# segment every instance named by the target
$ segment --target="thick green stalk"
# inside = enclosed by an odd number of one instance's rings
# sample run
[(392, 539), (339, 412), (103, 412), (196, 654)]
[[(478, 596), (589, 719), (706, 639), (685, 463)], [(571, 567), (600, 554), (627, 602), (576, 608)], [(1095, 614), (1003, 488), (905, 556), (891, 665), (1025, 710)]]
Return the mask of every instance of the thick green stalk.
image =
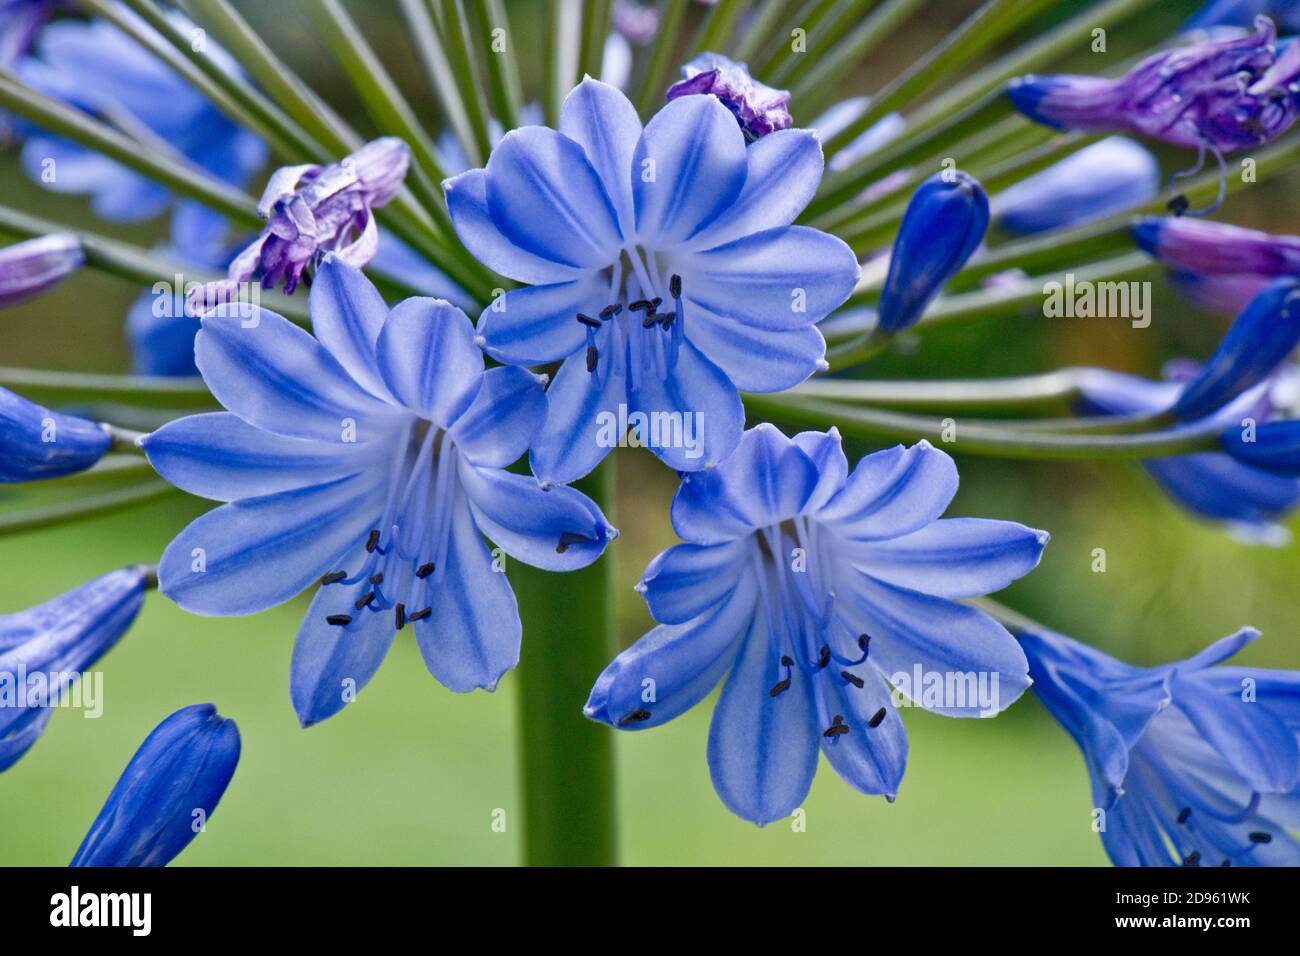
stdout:
[(442, 7), (444, 16), (441, 22), (441, 32), (450, 65), (460, 91), (477, 148), (477, 153), (485, 159), (491, 153), (492, 145), (488, 125), (489, 109), (483, 99), (481, 85), (471, 53), (471, 40), (462, 0), (444, 0)]
[(703, 51), (727, 54), (738, 19), (749, 5), (748, 0), (717, 0), (709, 12), (696, 35), (691, 47), (691, 57)]
[[(510, 577), (518, 596), (524, 626), (521, 661), (514, 678), (517, 686), (524, 807), (523, 834), (526, 864), (548, 866), (607, 866), (617, 862), (617, 836), (615, 814), (613, 730), (584, 718), (581, 709), (597, 676), (615, 653), (614, 558), (608, 553), (588, 568), (564, 574), (549, 573), (517, 563), (510, 565)], [(578, 484), (612, 520), (615, 461), (612, 453), (592, 476)]]
[(0, 514), (0, 537), (29, 530), (40, 529), (115, 512), (172, 494), (182, 494), (178, 489), (160, 480), (150, 480), (98, 494), (79, 497), (73, 500), (22, 510), (14, 510)]
[(636, 99), (637, 109), (643, 119), (647, 118), (661, 102), (669, 81), (669, 75), (672, 68), (671, 58), (677, 36), (686, 12), (689, 0), (669, 0), (661, 21), (660, 29), (654, 41), (649, 61), (644, 74), (639, 95)]
[(585, 5), (583, 31), (579, 61), (579, 74), (600, 78), (603, 64), (605, 43), (610, 30), (612, 0), (590, 0)]
[[(518, 114), (522, 96), (516, 52), (516, 41), (502, 0), (474, 0), (474, 10), (478, 28), (485, 42), (484, 56), (490, 81), (494, 112), (506, 130), (518, 127)], [(503, 50), (494, 49), (495, 33), (498, 29), (503, 31), (501, 38), (505, 45)]]
[(75, 372), (6, 367), (0, 367), (0, 385), (40, 404), (56, 406), (115, 402), (132, 406), (184, 411), (213, 409), (218, 406), (202, 379)]
[(558, 129), (560, 108), (564, 98), (576, 83), (582, 33), (582, 5), (580, 0), (547, 0), (546, 34), (543, 39), (544, 74), (543, 83), (543, 106), (547, 125)]

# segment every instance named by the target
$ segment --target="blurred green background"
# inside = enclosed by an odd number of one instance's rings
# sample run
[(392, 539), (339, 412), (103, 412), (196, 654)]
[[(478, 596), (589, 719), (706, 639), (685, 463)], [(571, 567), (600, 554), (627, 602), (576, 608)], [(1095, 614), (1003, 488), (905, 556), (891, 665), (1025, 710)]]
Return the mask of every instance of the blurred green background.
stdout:
[[(221, 808), (177, 864), (509, 864), (521, 861), (522, 816), (514, 674), (493, 694), (452, 695), (428, 676), (407, 631), (355, 706), (322, 725), (301, 731), (287, 699), (288, 661), (305, 598), (249, 619), (191, 617), (154, 593), (132, 630), (98, 667), (104, 672), (105, 714), (94, 721), (73, 710), (56, 712), (41, 742), (0, 780), (0, 864), (65, 864), (134, 748), (163, 716), (186, 704), (211, 701), (240, 724), (244, 756)], [(897, 803), (860, 796), (823, 764), (806, 804), (806, 831), (780, 821), (760, 830), (729, 815), (711, 790), (704, 756), (709, 703), (660, 730), (616, 735), (622, 860), (634, 864), (1105, 864), (1105, 857), (1092, 831), (1087, 777), (1074, 744), (1028, 695), (996, 720), (953, 720), (909, 710), (910, 760)], [(962, 490), (949, 514), (1002, 517), (1049, 530), (1053, 537), (1039, 570), (1001, 595), (1006, 604), (1139, 665), (1181, 657), (1248, 622), (1266, 635), (1240, 657), (1244, 664), (1300, 667), (1295, 621), (1300, 610), (1300, 548), (1250, 548), (1176, 510), (1133, 464), (1020, 464), (961, 456)], [(1158, 283), (1153, 323), (1140, 331), (1119, 320), (1009, 317), (928, 333), (912, 353), (884, 358), (865, 372), (878, 378), (1018, 374), (1069, 364), (1094, 364), (1153, 374), (1170, 355), (1208, 355), (1224, 322), (1198, 314)], [(172, 535), (207, 506), (178, 495), (157, 506), (0, 540), (0, 613), (30, 606), (113, 567), (155, 559)], [(1, 365), (85, 370), (125, 370), (122, 315), (139, 290), (88, 272), (35, 303), (0, 314)], [(621, 586), (617, 644), (629, 644), (651, 624), (632, 587), (649, 557), (675, 541), (666, 519), (673, 477), (645, 452), (621, 451), (615, 521), (624, 535), (608, 552)], [(244, 5), (250, 17), (331, 101), (354, 114), (345, 86), (292, 4)], [(956, 2), (932, 5), (856, 74), (848, 93), (876, 89), (975, 6)], [(17, 172), (10, 153), (0, 155), (5, 203), (151, 245), (165, 234), (164, 220), (125, 230), (95, 223), (83, 201), (42, 192)], [(1234, 195), (1218, 218), (1294, 233), (1295, 174)], [(441, 125), (388, 4), (366, 3), (365, 26), (434, 129)], [(1121, 58), (1168, 34), (1194, 5), (1171, 3), (1111, 39)], [(536, 5), (510, 2), (517, 29), (527, 31)], [(1091, 572), (1094, 548), (1106, 550), (1106, 573)], [(0, 510), (23, 503), (5, 491)], [(1174, 155), (1168, 173), (1190, 158)], [(505, 810), (505, 833), (493, 829)], [(871, 449), (857, 443), (850, 459)]]

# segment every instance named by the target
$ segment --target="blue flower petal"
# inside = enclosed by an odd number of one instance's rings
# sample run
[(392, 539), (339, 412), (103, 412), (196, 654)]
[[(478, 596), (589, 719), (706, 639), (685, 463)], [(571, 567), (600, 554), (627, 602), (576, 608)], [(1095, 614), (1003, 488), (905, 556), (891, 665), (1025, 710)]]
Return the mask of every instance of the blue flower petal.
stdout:
[(478, 319), (478, 330), (484, 341), (484, 348), (494, 359), (511, 364), (533, 365), (560, 360), (580, 350), (585, 340), (585, 328), (576, 318), (579, 312), (594, 316), (605, 304), (607, 282), (593, 272), (573, 281), (514, 289), (504, 293), (485, 308)]
[(159, 566), (160, 590), (187, 611), (207, 615), (237, 615), (253, 613), (277, 605), (298, 594), (333, 566), (335, 560), (375, 527), (382, 511), (387, 475), (370, 472), (318, 486), (233, 502), (206, 513), (187, 526), (166, 548)]
[(638, 235), (643, 244), (656, 248), (682, 242), (701, 230), (732, 205), (741, 193), (748, 172), (744, 136), (731, 112), (714, 96), (686, 96), (668, 103), (649, 121), (636, 148), (631, 174)]
[(597, 679), (584, 710), (585, 716), (624, 730), (643, 730), (668, 722), (696, 705), (713, 689), (731, 667), (754, 614), (757, 589), (753, 578), (744, 578), (707, 611), (681, 624), (657, 626), (612, 661)]
[(726, 544), (705, 546), (692, 544), (678, 544), (660, 553), (648, 565), (638, 586), (654, 619), (664, 624), (684, 624), (716, 606), (734, 590), (741, 579), (752, 576), (753, 568), (750, 559), (752, 544), (745, 540), (737, 540)]
[(599, 508), (585, 494), (561, 484), (544, 489), (533, 478), (492, 468), (480, 468), (463, 461), (459, 469), (460, 479), (478, 529), (512, 557), (533, 566), (553, 571), (567, 571), (585, 567), (599, 557), (616, 532), (609, 527)]
[[(897, 793), (905, 770), (908, 747), (906, 732), (898, 710), (893, 703), (888, 686), (871, 667), (862, 667), (855, 674), (864, 681), (861, 688), (843, 677), (839, 669), (824, 669), (814, 675), (818, 720), (821, 730), (821, 749), (840, 778), (861, 792), (870, 795), (883, 795), (892, 800)], [(849, 728), (848, 732), (826, 737), (824, 731), (836, 723), (836, 716)], [(874, 727), (871, 723), (882, 708), (885, 713)]]
[(671, 518), (674, 529), (682, 540), (699, 544), (723, 543), (747, 535), (755, 529), (777, 524), (802, 512), (818, 483), (817, 468), (803, 451), (771, 424), (763, 423), (745, 432), (735, 451), (716, 468), (684, 477), (672, 504)]
[(786, 691), (773, 698), (768, 692), (784, 675), (763, 613), (754, 614), (735, 667), (725, 685), (711, 720), (708, 744), (708, 761), (714, 789), (730, 811), (760, 826), (791, 814), (808, 794), (817, 766), (820, 731), (811, 681), (796, 679)]
[[(535, 440), (530, 455), (532, 470), (539, 480), (549, 483), (568, 483), (589, 474), (611, 449), (600, 441), (599, 416), (606, 413), (618, 419), (618, 405), (627, 403), (626, 377), (621, 368), (610, 368), (597, 375), (588, 373), (584, 356), (579, 352), (564, 362), (547, 391), (548, 413), (544, 427)], [(606, 350), (601, 361), (614, 362), (617, 356), (616, 350)]]
[(782, 330), (758, 329), (739, 320), (714, 314), (693, 303), (690, 308), (689, 340), (713, 363), (723, 370), (737, 388), (743, 391), (762, 393), (785, 390), (806, 381), (814, 372), (825, 367), (826, 343), (821, 331), (814, 325)]
[(689, 322), (693, 305), (759, 330), (782, 330), (807, 327), (832, 312), (848, 298), (860, 274), (853, 251), (839, 238), (805, 226), (788, 226), (754, 234), (706, 251), (691, 254), (681, 267)]
[(376, 446), (357, 443), (319, 442), (280, 436), (252, 427), (227, 411), (189, 416), (172, 421), (139, 441), (152, 467), (172, 485), (192, 494), (219, 501), (262, 496), (316, 485), (357, 474), (376, 465), (380, 458)]
[(196, 339), (196, 362), (213, 394), (225, 408), (250, 424), (283, 436), (342, 442), (350, 422), (355, 424), (357, 441), (366, 442), (385, 433), (397, 411), (360, 388), (317, 340), (276, 313), (238, 304), (220, 306), (203, 318), (203, 327)]
[(547, 410), (544, 378), (520, 367), (500, 366), (483, 373), (482, 383), (470, 407), (452, 425), (449, 432), (456, 446), (471, 463), (484, 467), (505, 468), (523, 456), (545, 422)]
[(807, 431), (796, 434), (792, 440), (813, 462), (819, 475), (817, 484), (804, 506), (807, 512), (816, 512), (833, 497), (843, 487), (849, 472), (847, 459), (843, 451), (840, 433), (833, 427), (827, 432)]
[(657, 438), (652, 426), (642, 442), (664, 462), (680, 472), (706, 469), (725, 459), (737, 445), (744, 429), (745, 413), (738, 391), (726, 374), (704, 356), (687, 340), (682, 340), (675, 364), (663, 379), (652, 373), (643, 375), (638, 390), (629, 393), (629, 401), (634, 411), (644, 413), (652, 423), (656, 413), (667, 413), (668, 418), (659, 420), (681, 423), (681, 428), (661, 429)]
[(348, 265), (334, 255), (328, 254), (312, 281), (309, 300), (313, 334), (354, 380), (377, 397), (388, 398), (388, 393), (377, 364), (376, 345), (388, 314), (388, 308), (374, 285), (357, 269)]
[(581, 146), (612, 201), (623, 235), (631, 235), (634, 221), (631, 182), (633, 155), (643, 129), (635, 108), (623, 93), (615, 87), (587, 77), (565, 97), (561, 111), (559, 131)]
[(907, 449), (900, 445), (863, 457), (849, 476), (843, 488), (818, 514), (818, 519), (848, 539), (860, 541), (894, 538), (919, 530), (934, 521), (946, 510), (957, 490), (958, 474), (952, 458), (923, 440)]
[(510, 241), (535, 255), (577, 268), (600, 268), (610, 265), (621, 250), (622, 240), (614, 210), (600, 180), (578, 143), (547, 127), (526, 127), (508, 132), (489, 157), (487, 168), (487, 198), (491, 219)]
[(964, 598), (996, 592), (1028, 573), (1037, 565), (1049, 537), (1047, 533), (1009, 521), (969, 518), (940, 519), (902, 537), (857, 546), (851, 551), (853, 566), (879, 581), (942, 598)]
[(425, 581), (430, 617), (414, 623), (416, 640), (429, 671), (441, 683), (454, 692), (466, 692), (479, 688), (494, 690), (501, 676), (518, 663), (521, 625), (516, 601), (505, 572), (505, 565), (490, 554), (473, 522), (468, 505), (462, 499), (454, 505), (450, 535), (450, 545), (445, 566)]
[(569, 281), (580, 275), (582, 270), (527, 251), (516, 244), (501, 231), (493, 221), (488, 206), (486, 169), (474, 169), (447, 180), (443, 184), (452, 223), (461, 242), (477, 259), (499, 274), (523, 283), (543, 284)]
[(404, 407), (444, 428), (454, 422), (470, 407), (481, 385), (484, 369), (483, 353), (474, 343), (474, 329), (462, 311), (444, 300), (425, 298), (411, 298), (399, 303), (390, 313), (378, 340), (379, 365), (384, 383)]

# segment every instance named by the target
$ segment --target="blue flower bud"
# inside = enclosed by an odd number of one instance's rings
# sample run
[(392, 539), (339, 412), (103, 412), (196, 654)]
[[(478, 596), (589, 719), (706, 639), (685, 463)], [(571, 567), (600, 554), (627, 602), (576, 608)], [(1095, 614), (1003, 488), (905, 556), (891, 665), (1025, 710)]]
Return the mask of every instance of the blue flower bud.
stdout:
[(49, 720), (52, 710), (77, 679), (119, 640), (138, 614), (152, 571), (142, 565), (112, 571), (37, 606), (0, 617), (0, 772), (10, 767), (34, 744)]
[(1243, 464), (1266, 471), (1291, 476), (1300, 476), (1300, 421), (1287, 420), (1259, 424), (1249, 431), (1238, 428), (1229, 429), (1222, 434), (1221, 441), (1226, 451), (1234, 458)]
[(1288, 356), (1300, 341), (1300, 278), (1280, 277), (1272, 282), (1252, 300), (1233, 323), (1214, 353), (1182, 393), (1172, 410), (1176, 417), (1183, 420), (1199, 419), (1215, 411), (1264, 379)]
[(0, 307), (8, 307), (34, 297), (50, 289), (81, 268), (84, 263), (84, 254), (80, 242), (75, 236), (64, 234), (53, 234), (11, 245), (0, 250)]
[(62, 415), (35, 404), (0, 387), (0, 484), (57, 477), (83, 470), (93, 465), (105, 454), (111, 443), (111, 436), (97, 424), (83, 419)]
[(979, 245), (988, 226), (990, 212), (987, 195), (978, 181), (961, 171), (946, 170), (929, 178), (918, 187), (908, 204), (893, 247), (887, 276), (880, 302), (880, 328), (886, 332), (897, 332), (914, 324), (946, 283), (965, 263)]
[(70, 866), (131, 867), (164, 866), (177, 856), (203, 828), (222, 797), (236, 767), (240, 752), (240, 737), (234, 721), (221, 717), (212, 704), (186, 706), (169, 716), (151, 732), (129, 762), (71, 862)]

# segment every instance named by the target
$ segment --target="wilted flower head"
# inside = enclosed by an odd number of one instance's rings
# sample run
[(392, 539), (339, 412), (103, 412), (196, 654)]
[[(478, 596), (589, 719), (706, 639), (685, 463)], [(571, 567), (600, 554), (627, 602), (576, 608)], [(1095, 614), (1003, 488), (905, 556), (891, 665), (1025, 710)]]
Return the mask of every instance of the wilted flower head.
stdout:
[(927, 179), (916, 189), (906, 209), (895, 239), (879, 307), (881, 329), (886, 332), (898, 332), (914, 324), (952, 276), (956, 274), (978, 247), (987, 229), (989, 218), (988, 198), (978, 180), (958, 170), (946, 170)]
[(379, 231), (371, 210), (385, 205), (401, 187), (409, 165), (409, 149), (402, 140), (390, 136), (372, 141), (337, 163), (326, 166), (306, 165), (279, 168), (271, 177), (258, 204), (258, 213), (268, 224), (258, 238), (230, 263), (227, 280), (211, 283), (191, 294), (190, 309), (200, 313), (231, 299), (240, 285), (256, 279), (265, 288), (273, 288), (282, 282), (286, 293), (293, 293), (308, 267), (315, 267), (328, 252), (355, 268), (365, 267), (378, 251)]
[(1179, 145), (1230, 151), (1267, 143), (1289, 128), (1295, 119), (1300, 98), (1295, 80), (1300, 73), (1300, 45), (1292, 44), (1279, 57), (1274, 24), (1265, 17), (1259, 17), (1251, 35), (1198, 43), (1153, 55), (1116, 80), (1077, 75), (1027, 76), (1014, 81), (1007, 92), (1019, 110), (1038, 122), (1063, 129), (1131, 131)]
[(170, 715), (151, 732), (129, 762), (70, 863), (73, 867), (161, 867), (169, 863), (202, 831), (223, 796), (238, 763), (241, 739), (234, 721), (220, 716), (212, 704), (187, 706)]
[(1037, 697), (1078, 743), (1087, 763), (1103, 846), (1118, 866), (1300, 866), (1300, 843), (1290, 834), (1300, 793), (1300, 673), (1217, 666), (1259, 635), (1253, 628), (1244, 628), (1186, 660), (1157, 667), (1133, 667), (1067, 637), (1044, 630), (1020, 634)]
[(665, 95), (669, 101), (686, 95), (709, 94), (717, 97), (736, 117), (747, 139), (754, 140), (778, 130), (793, 126), (793, 119), (788, 110), (789, 92), (772, 88), (754, 79), (745, 63), (734, 61), (720, 54), (706, 52), (699, 55), (682, 67), (683, 79), (672, 85)]
[(1131, 139), (1114, 135), (1086, 147), (995, 195), (992, 200), (994, 218), (1004, 230), (1017, 234), (1029, 234), (1088, 223), (1148, 202), (1158, 194), (1160, 183), (1159, 163), (1152, 153)]
[[(469, 319), (444, 300), (411, 298), (390, 309), (364, 274), (330, 255), (316, 274), (309, 297), (314, 336), (273, 313), (243, 304), (221, 306), (204, 316), (195, 347), (198, 369), (225, 412), (183, 417), (139, 440), (154, 469), (180, 489), (224, 503), (191, 523), (168, 545), (159, 566), (160, 590), (186, 610), (203, 615), (243, 615), (269, 608), (319, 584), (295, 643), (290, 687), (293, 704), (303, 724), (315, 723), (341, 710), (375, 673), (398, 633), (409, 627), (431, 673), (451, 690), (491, 689), (518, 660), (521, 624), (501, 553), (549, 570), (571, 570), (592, 563), (616, 534), (590, 499), (568, 486), (545, 490), (531, 477), (503, 470), (522, 456), (547, 414), (543, 378), (517, 367), (486, 370)], [(490, 553), (483, 534), (501, 550)]]
[(68, 234), (52, 234), (20, 242), (0, 249), (0, 308), (11, 306), (39, 295), (57, 285), (70, 275), (81, 268), (85, 260), (84, 252), (78, 237)]
[[(606, 84), (587, 79), (564, 102), (559, 131), (529, 126), (506, 134), (483, 170), (472, 170), (444, 183), (452, 221), (462, 242), (479, 260), (501, 274), (532, 285), (504, 293), (482, 312), (477, 327), (486, 352), (502, 362), (525, 365), (565, 360), (549, 390), (550, 416), (532, 450), (533, 471), (546, 482), (567, 482), (586, 474), (633, 428), (654, 453), (675, 469), (695, 471), (720, 461), (738, 443), (745, 419), (737, 389), (767, 393), (796, 385), (824, 365), (825, 343), (815, 324), (846, 300), (858, 276), (857, 260), (844, 242), (812, 228), (788, 225), (809, 202), (821, 178), (823, 156), (815, 133), (794, 129), (776, 131), (748, 145), (732, 113), (714, 96), (684, 96), (667, 103), (644, 128), (627, 97)], [(651, 421), (671, 423), (669, 429), (647, 427)]]
[[(862, 792), (894, 798), (903, 775), (908, 744), (899, 712), (904, 700), (948, 716), (992, 716), (1011, 704), (1028, 685), (1026, 661), (1012, 636), (992, 618), (957, 599), (998, 591), (1036, 566), (1048, 535), (1012, 522), (942, 517), (958, 487), (957, 469), (949, 456), (924, 442), (868, 454), (851, 472), (837, 433), (804, 432), (791, 439), (765, 423), (747, 431), (735, 452), (715, 469), (684, 476), (671, 508), (673, 528), (684, 541), (654, 558), (638, 586), (659, 625), (616, 658), (598, 678), (585, 708), (586, 715), (620, 729), (641, 729), (666, 723), (700, 702), (729, 673), (712, 719), (707, 756), (715, 790), (733, 813), (761, 825), (792, 813), (809, 791), (821, 750), (842, 779)], [(964, 690), (950, 695), (934, 693), (935, 682)]]
[(108, 573), (33, 608), (0, 616), (0, 771), (8, 768), (33, 745), (49, 721), (53, 709), (83, 673), (120, 639), (139, 612), (153, 570), (140, 565)]
[(60, 414), (35, 404), (8, 390), (0, 388), (0, 482), (19, 482), (60, 477), (92, 467), (111, 446), (111, 435), (99, 425), (84, 419)]

